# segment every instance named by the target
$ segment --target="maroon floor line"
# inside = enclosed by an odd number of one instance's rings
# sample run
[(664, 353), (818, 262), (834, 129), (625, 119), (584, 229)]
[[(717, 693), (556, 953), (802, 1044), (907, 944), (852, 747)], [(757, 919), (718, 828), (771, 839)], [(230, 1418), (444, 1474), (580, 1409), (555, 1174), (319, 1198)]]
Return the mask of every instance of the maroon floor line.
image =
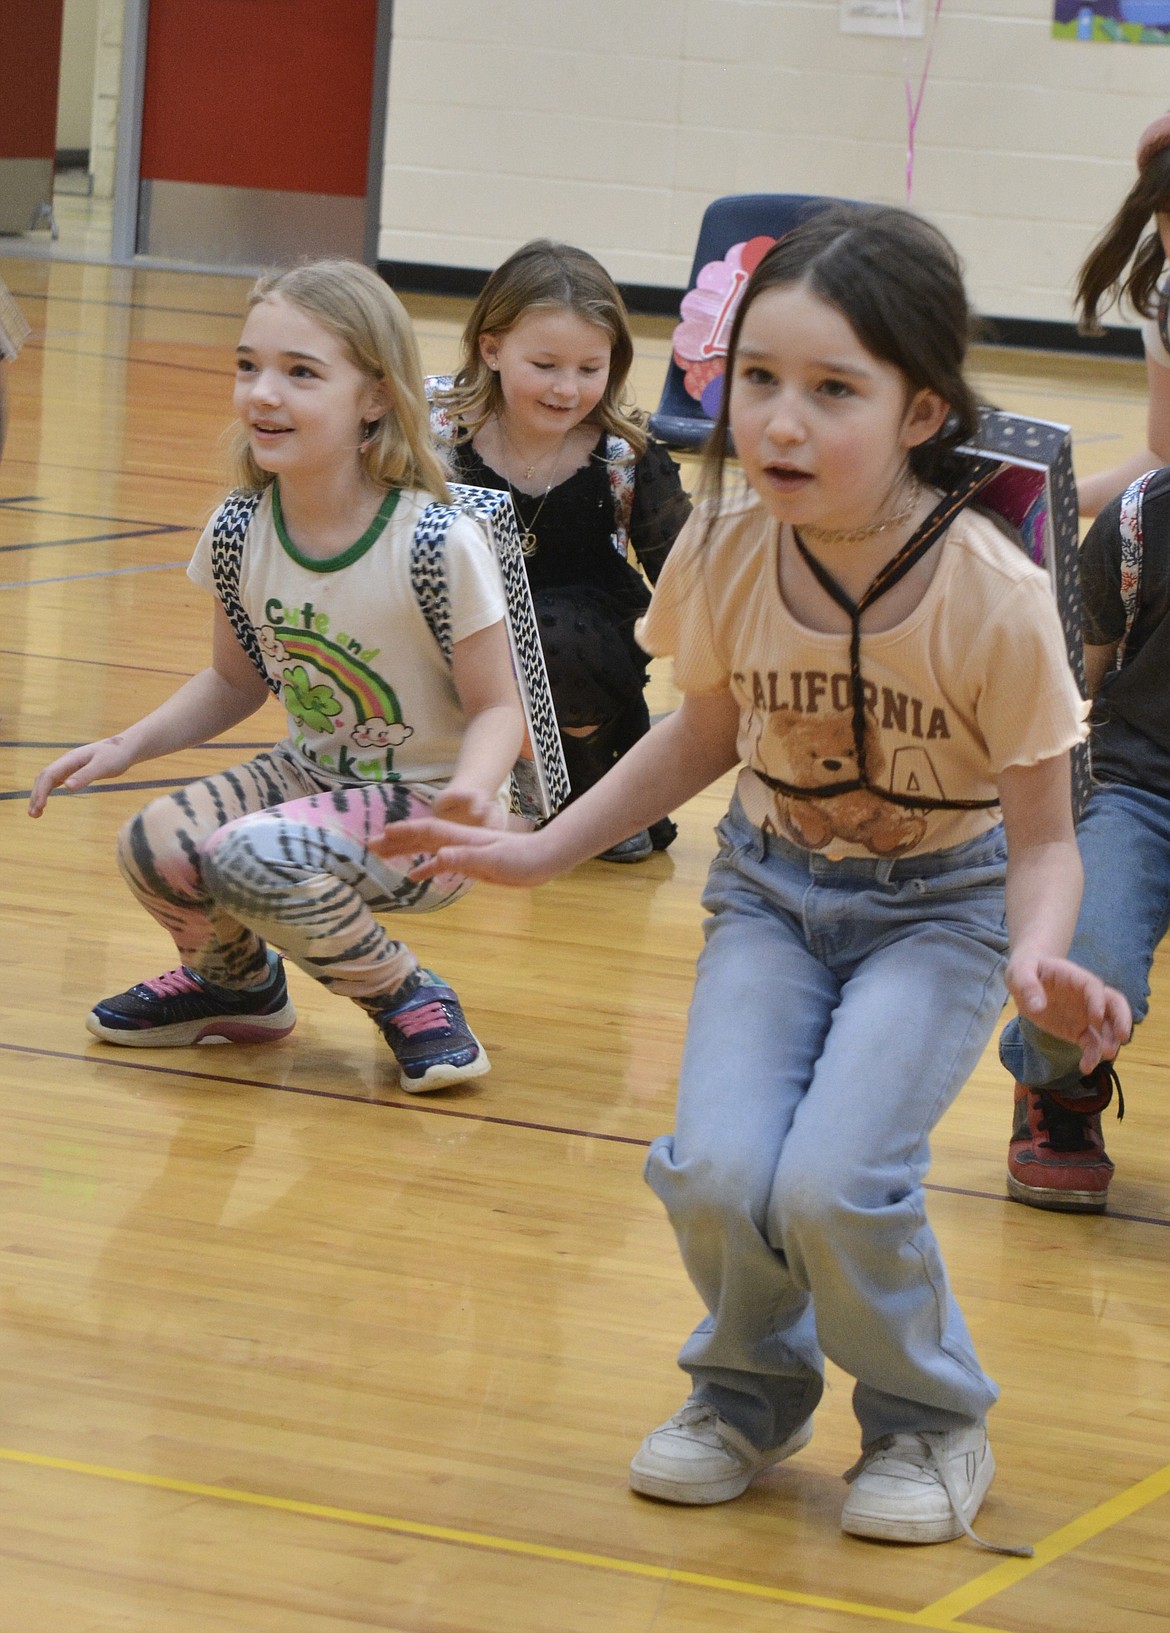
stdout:
[[(13, 451), (5, 453), (5, 470), (21, 465), (40, 471), (66, 471), (85, 475), (102, 474), (113, 474), (131, 478), (179, 484), (207, 486), (207, 478), (191, 474), (173, 471), (148, 473), (145, 469), (132, 463), (111, 473), (108, 467), (97, 464), (90, 466), (74, 462), (63, 462), (20, 458)], [(0, 506), (10, 501), (0, 499)]]
[[(236, 310), (222, 310), (179, 307), (132, 300), (100, 299), (93, 297), (72, 296), (59, 291), (36, 292), (29, 290), (12, 290), (13, 295), (21, 299), (35, 300), (47, 303), (71, 304), (146, 312), (164, 313), (172, 315), (193, 315), (224, 318), (229, 320), (240, 321), (240, 315)], [(247, 275), (240, 275), (242, 280), (246, 280)]]
[[(93, 520), (108, 524), (116, 524), (130, 527), (147, 529), (151, 533), (193, 532), (197, 530), (188, 524), (177, 524), (139, 518), (127, 518), (98, 513), (76, 512), (69, 510), (37, 508), (45, 506), (49, 500), (35, 495), (23, 500), (13, 497), (2, 501), (5, 512), (30, 515), (35, 518), (62, 518), (70, 520)], [(43, 541), (50, 545), (60, 541)], [(67, 542), (90, 542), (84, 540)]]
[[(262, 1088), (272, 1091), (372, 1106), (388, 1110), (413, 1110), (437, 1116), (533, 1131), (553, 1133), (645, 1148), (652, 1142), (647, 1139), (460, 1110), (413, 1098), (405, 1101), (373, 1100), (365, 1096), (180, 1068), (160, 1066), (155, 1063), (62, 1051), (0, 1042), (0, 1051), (141, 1071), (152, 1071), (161, 1076), (180, 1077), (227, 1085)], [(925, 1190), (1007, 1204), (1009, 1200), (1005, 1194), (927, 1182)], [(1131, 1222), (1170, 1228), (1170, 1219), (1115, 1210), (1088, 1216), (1097, 1219)]]
[(413, 1110), (437, 1116), (542, 1132), (547, 1132), (645, 1148), (651, 1143), (647, 1139), (460, 1110), (413, 1098), (401, 1101), (371, 1099), (367, 1096), (272, 1082), (182, 1068), (166, 1067), (155, 1063), (94, 1054), (69, 1052), (0, 1042), (0, 1051), (79, 1062), (106, 1067), (153, 1072), (157, 1075), (192, 1079), (225, 1085), (254, 1087), (308, 1097), (323, 1098), (393, 1110)]
[[(76, 790), (69, 790), (59, 787), (52, 790), (48, 797), (52, 799), (65, 798), (74, 799), (125, 792), (141, 792), (159, 789), (181, 789), (197, 779), (173, 775), (165, 778), (136, 781), (104, 782), (95, 783)], [(27, 802), (31, 796), (31, 788), (0, 792), (0, 802)]]
[[(173, 369), (182, 372), (194, 372), (216, 377), (226, 381), (234, 378), (234, 367), (226, 364), (218, 367), (205, 366), (167, 360), (136, 357), (130, 354), (80, 351), (76, 348), (35, 340), (29, 342), (29, 351), (39, 350), (44, 354), (58, 354), (100, 361), (117, 361), (133, 367), (153, 367)], [(172, 341), (160, 344), (180, 345), (185, 343)]]
[[(1111, 1209), (1097, 1213), (1080, 1213), (1080, 1218), (1134, 1222), (1170, 1228), (1170, 1218), (1140, 1215)], [(1003, 1193), (990, 1193), (975, 1189), (928, 1182), (925, 1188), (934, 1192), (1007, 1202), (1011, 1200)], [(1062, 1215), (1067, 1219), (1078, 1216), (1074, 1210), (1065, 1210)], [(1038, 1210), (1032, 1212), (1045, 1211), (1051, 1214), (1061, 1210)]]
[(190, 672), (162, 667), (115, 662), (107, 659), (95, 660), (72, 656), (0, 647), (0, 655), (17, 657), (24, 661), (39, 661), (57, 664), (74, 664), (113, 670), (125, 670), (143, 674), (185, 676)]
[[(59, 741), (45, 741), (17, 739), (0, 739), (0, 748), (17, 748), (64, 751), (76, 746), (76, 739)], [(217, 751), (227, 747), (252, 751), (270, 750), (273, 746), (271, 738), (256, 742), (226, 742), (216, 739), (191, 746), (191, 751)]]

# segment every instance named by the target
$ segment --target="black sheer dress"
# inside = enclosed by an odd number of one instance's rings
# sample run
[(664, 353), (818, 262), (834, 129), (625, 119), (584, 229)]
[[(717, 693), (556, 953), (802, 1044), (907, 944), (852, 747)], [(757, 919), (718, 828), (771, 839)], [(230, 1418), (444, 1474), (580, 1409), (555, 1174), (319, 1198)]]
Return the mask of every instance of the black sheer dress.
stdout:
[[(448, 450), (457, 480), (510, 492), (522, 531), (530, 531), (538, 542), (526, 564), (539, 631), (574, 797), (596, 782), (650, 727), (644, 696), (648, 660), (634, 638), (634, 625), (650, 602), (646, 580), (615, 546), (615, 505), (606, 462), (604, 432), (587, 463), (544, 495), (530, 496), (511, 487), (505, 477), (488, 466), (469, 442)], [(653, 583), (692, 507), (680, 484), (679, 469), (663, 445), (652, 442), (634, 467), (634, 491), (629, 530), (633, 552)], [(565, 735), (565, 728), (594, 728), (588, 737)]]

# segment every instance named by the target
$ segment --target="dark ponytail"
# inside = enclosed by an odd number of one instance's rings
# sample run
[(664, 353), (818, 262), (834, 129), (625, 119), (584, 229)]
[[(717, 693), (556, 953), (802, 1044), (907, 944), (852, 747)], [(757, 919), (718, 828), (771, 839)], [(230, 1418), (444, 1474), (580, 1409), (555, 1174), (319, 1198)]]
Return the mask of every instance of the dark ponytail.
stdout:
[(1091, 335), (1103, 333), (1098, 313), (1125, 299), (1143, 318), (1152, 314), (1156, 286), (1165, 264), (1165, 254), (1157, 230), (1149, 231), (1152, 219), (1159, 213), (1170, 213), (1170, 147), (1162, 147), (1148, 157), (1129, 193), (1085, 260), (1077, 277), (1076, 300), (1080, 332)]

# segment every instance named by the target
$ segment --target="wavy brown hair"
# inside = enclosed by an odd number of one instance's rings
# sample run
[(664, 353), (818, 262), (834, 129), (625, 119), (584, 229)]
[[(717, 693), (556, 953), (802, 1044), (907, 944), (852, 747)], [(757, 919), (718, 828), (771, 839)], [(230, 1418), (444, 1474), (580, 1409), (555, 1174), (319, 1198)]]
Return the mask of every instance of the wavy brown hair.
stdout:
[[(357, 261), (325, 258), (261, 276), (254, 285), (247, 299), (248, 312), (262, 301), (283, 298), (323, 325), (343, 344), (353, 364), (385, 389), (388, 411), (368, 429), (368, 444), (356, 452), (368, 476), (377, 486), (419, 488), (446, 502), (450, 499), (443, 466), (432, 446), (420, 355), (411, 322), (398, 297), (378, 275)], [(234, 486), (261, 492), (275, 480), (272, 473), (262, 470), (252, 455), (246, 428), (238, 423), (226, 434)]]
[(1098, 313), (1126, 299), (1139, 316), (1152, 316), (1155, 289), (1165, 264), (1165, 254), (1157, 229), (1151, 230), (1151, 222), (1158, 213), (1170, 213), (1170, 146), (1154, 153), (1139, 172), (1138, 177), (1116, 213), (1093, 246), (1078, 273), (1075, 295), (1080, 332), (1096, 336), (1104, 331)]
[(647, 436), (643, 423), (624, 402), (633, 351), (627, 310), (618, 289), (605, 269), (588, 251), (540, 238), (524, 245), (504, 261), (489, 277), (465, 325), (460, 344), (460, 362), (450, 388), (436, 396), (436, 401), (459, 425), (457, 441), (469, 441), (504, 404), (499, 375), (488, 367), (480, 352), (481, 335), (505, 336), (525, 315), (535, 310), (567, 310), (605, 331), (611, 346), (610, 367), (603, 396), (588, 418), (608, 432), (627, 440), (638, 457), (645, 451)]

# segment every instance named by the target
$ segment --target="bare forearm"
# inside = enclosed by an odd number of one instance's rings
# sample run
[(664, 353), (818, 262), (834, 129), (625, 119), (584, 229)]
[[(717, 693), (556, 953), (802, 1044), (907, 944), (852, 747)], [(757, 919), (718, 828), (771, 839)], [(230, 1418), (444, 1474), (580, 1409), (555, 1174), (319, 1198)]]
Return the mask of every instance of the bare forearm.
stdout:
[(246, 674), (238, 683), (210, 668), (183, 685), (167, 702), (120, 733), (72, 749), (39, 772), (30, 791), (28, 814), (35, 819), (43, 814), (47, 800), (55, 789), (77, 792), (98, 781), (122, 775), (133, 765), (195, 744), (215, 736), (256, 711), (267, 693), (262, 681), (253, 682)]
[(210, 666), (191, 678), (155, 710), (118, 734), (128, 753), (132, 764), (170, 754), (214, 738), (255, 713), (264, 701), (266, 693), (238, 687)]
[(1094, 517), (1113, 499), (1122, 493), (1130, 484), (1147, 471), (1161, 466), (1167, 462), (1148, 446), (1115, 467), (1082, 479), (1077, 483), (1078, 509), (1081, 516)]
[(1063, 958), (1068, 950), (1075, 929), (1083, 885), (1083, 869), (1075, 840), (1057, 840), (1026, 847), (1013, 855), (1009, 848), (1005, 901), (1010, 946), (1013, 958)]
[(686, 706), (658, 723), (624, 755), (604, 778), (566, 808), (539, 836), (561, 871), (577, 864), (669, 814), (738, 763), (733, 733), (709, 735), (691, 730)]
[(1083, 875), (1075, 843), (1055, 842), (1027, 848), (1008, 866), (1007, 913), (1012, 950), (1006, 974), (1007, 985), (1021, 1016), (1052, 1036), (1077, 1044), (1081, 1051), (1079, 1069), (1082, 1075), (1091, 1073), (1101, 1061), (1113, 1058), (1132, 1032), (1132, 1014), (1125, 994), (1104, 984), (1095, 971), (1072, 962), (1065, 956), (1074, 933)]
[(430, 853), (411, 870), (411, 876), (422, 880), (446, 869), (501, 884), (532, 887), (548, 881), (670, 812), (736, 764), (737, 707), (729, 692), (700, 696), (685, 695), (681, 707), (642, 738), (600, 782), (536, 833), (502, 833), (433, 818), (410, 820), (393, 826), (372, 848), (381, 855), (410, 854), (417, 849)]
[(487, 706), (468, 721), (452, 781), (462, 787), (475, 789), (492, 797), (506, 780), (516, 760), (523, 742), (525, 729), (523, 713), (518, 701)]

